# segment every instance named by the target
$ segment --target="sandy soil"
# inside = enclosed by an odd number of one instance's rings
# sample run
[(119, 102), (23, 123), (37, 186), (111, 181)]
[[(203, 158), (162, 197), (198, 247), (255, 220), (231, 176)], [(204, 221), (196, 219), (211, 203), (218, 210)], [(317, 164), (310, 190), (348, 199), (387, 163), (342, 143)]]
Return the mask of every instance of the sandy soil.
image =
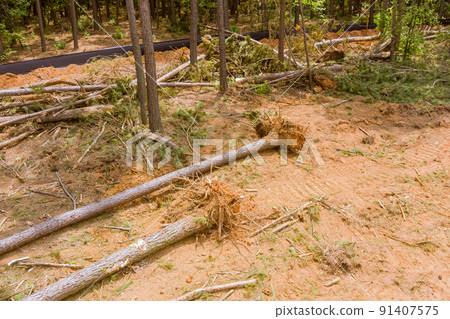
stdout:
[[(210, 180), (218, 179), (233, 193), (242, 195), (240, 222), (225, 239), (219, 240), (216, 231), (187, 239), (105, 279), (69, 298), (73, 300), (169, 300), (195, 288), (252, 278), (261, 280), (257, 286), (236, 290), (228, 300), (445, 300), (449, 299), (449, 175), (449, 122), (448, 105), (423, 113), (420, 105), (377, 102), (373, 104), (364, 103), (365, 97), (344, 97), (308, 94), (299, 90), (275, 91), (269, 96), (242, 94), (233, 89), (227, 96), (218, 97), (215, 92), (195, 89), (175, 91), (162, 99), (166, 132), (187, 149), (185, 136), (176, 134), (176, 126), (168, 120), (178, 106), (193, 108), (200, 101), (209, 117), (201, 126), (210, 138), (244, 138), (252, 141), (258, 138), (246, 118), (230, 115), (255, 110), (277, 113), (308, 129), (307, 137), (314, 142), (325, 164), (321, 167), (313, 159), (301, 165), (296, 162), (298, 154), (289, 154), (287, 165), (281, 165), (278, 150), (261, 153), (265, 165), (259, 165), (251, 158), (235, 165), (223, 167), (207, 175)], [(71, 168), (100, 130), (100, 123), (95, 121), (86, 123), (62, 123), (45, 126), (44, 132), (0, 153), (7, 164), (0, 167), (0, 223), (0, 237), (4, 238), (73, 208), (71, 201), (28, 192), (25, 188), (63, 194), (55, 175), (57, 170), (68, 188), (78, 199), (78, 206), (89, 204), (151, 179), (152, 175), (130, 169), (124, 162), (125, 146), (114, 137), (120, 124), (110, 120), (102, 138), (76, 170)], [(133, 238), (158, 230), (165, 224), (187, 214), (198, 214), (191, 207), (190, 183), (183, 186), (173, 186), (118, 208), (99, 217), (66, 228), (6, 254), (0, 256), (0, 284), (2, 297), (16, 294), (16, 300), (74, 272), (70, 269), (41, 267), (6, 267), (8, 261), (26, 256), (39, 261), (87, 265), (130, 244)], [(249, 234), (282, 214), (284, 209), (290, 211), (313, 199), (320, 198), (340, 212), (320, 205), (277, 234), (272, 234), (272, 229), (251, 238)], [(33, 74), (14, 77), (0, 83), (11, 88), (67, 74), (86, 79), (95, 74), (95, 63), (90, 70), (72, 66), (61, 70), (40, 70)], [(187, 52), (180, 50), (170, 56), (158, 57), (160, 69), (170, 60), (179, 59)], [(202, 296), (203, 300), (218, 300), (224, 292)], [(101, 226), (133, 227), (132, 231), (108, 229)], [(17, 128), (12, 128), (0, 135), (3, 140), (10, 134), (17, 134)], [(324, 284), (338, 277), (340, 282), (328, 287)], [(175, 169), (170, 166), (155, 174), (159, 175)], [(358, 126), (374, 137), (371, 142)], [(334, 106), (345, 98), (352, 101)], [(123, 58), (125, 67), (133, 62)], [(193, 181), (194, 188), (202, 181)]]

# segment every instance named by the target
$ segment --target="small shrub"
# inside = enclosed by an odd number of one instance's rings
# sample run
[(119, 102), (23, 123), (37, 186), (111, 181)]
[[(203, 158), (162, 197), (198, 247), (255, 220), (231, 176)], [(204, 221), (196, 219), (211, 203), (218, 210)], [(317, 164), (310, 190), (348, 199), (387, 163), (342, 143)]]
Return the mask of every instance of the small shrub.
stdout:
[(57, 41), (55, 45), (54, 46), (56, 50), (61, 50), (65, 48), (66, 46), (66, 42), (64, 41)]

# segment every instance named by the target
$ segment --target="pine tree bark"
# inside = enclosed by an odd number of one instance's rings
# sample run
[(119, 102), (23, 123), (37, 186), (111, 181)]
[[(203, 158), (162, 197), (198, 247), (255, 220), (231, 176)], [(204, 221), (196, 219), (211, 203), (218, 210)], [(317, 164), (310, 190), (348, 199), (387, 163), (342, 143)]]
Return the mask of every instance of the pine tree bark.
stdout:
[(267, 0), (262, 0), (261, 2), (262, 20), (262, 26), (263, 30), (268, 30), (268, 25), (267, 8)]
[(445, 1), (447, 0), (441, 0), (440, 3), (439, 11), (438, 16), (439, 19), (442, 19), (444, 11), (445, 5)]
[(92, 5), (93, 12), (94, 26), (94, 30), (99, 30), (99, 24), (97, 8), (97, 0), (93, 0)]
[(329, 18), (333, 20), (334, 18), (334, 0), (330, 0), (329, 7)]
[(190, 0), (190, 64), (194, 67), (197, 63), (197, 35), (198, 17), (198, 13), (197, 0)]
[(228, 4), (228, 0), (223, 0), (224, 10), (224, 26), (225, 30), (231, 30), (230, 28), (229, 15)]
[(144, 49), (144, 50), (147, 90), (147, 102), (149, 121), (149, 127), (152, 132), (162, 132), (163, 130), (160, 113), (156, 77), (156, 68), (154, 52), (153, 38), (150, 13), (149, 2), (148, 0), (138, 0), (138, 4), (139, 8)]
[(72, 28), (72, 32), (74, 44), (74, 50), (75, 50), (79, 49), (78, 40), (78, 28), (76, 15), (75, 4), (74, 0), (69, 0), (70, 18)]
[(302, 0), (299, 0), (300, 10), (301, 17), (302, 19), (302, 23), (303, 37), (305, 49), (307, 64), (308, 73), (309, 81), (309, 87), (311, 91), (312, 89), (312, 74), (310, 65), (308, 49), (307, 45), (306, 32), (304, 20), (304, 16), (303, 9)]
[(169, 225), (161, 230), (141, 239), (135, 243), (112, 254), (107, 256), (96, 262), (54, 283), (31, 295), (24, 300), (28, 301), (61, 300), (77, 292), (126, 267), (158, 251), (192, 235), (208, 229), (208, 224), (197, 221), (194, 217), (187, 217)]
[(374, 23), (374, 19), (375, 7), (376, 0), (372, 0), (370, 4), (371, 5), (369, 11), (369, 24), (373, 24)]
[(284, 62), (284, 49), (285, 29), (285, 20), (286, 4), (286, 0), (280, 0), (280, 16), (279, 20), (278, 41), (278, 59), (282, 62)]
[(110, 19), (111, 15), (110, 6), (110, 0), (105, 0), (106, 16), (107, 19)]
[(390, 62), (394, 61), (395, 56), (395, 52), (398, 51), (400, 43), (401, 32), (402, 26), (402, 18), (403, 12), (404, 0), (396, 0), (395, 3), (393, 14), (392, 23), (392, 38), (390, 54)]
[(170, 21), (173, 26), (176, 22), (176, 18), (175, 5), (174, 0), (170, 0)]
[(44, 21), (41, 3), (41, 0), (36, 0), (36, 9), (38, 17), (39, 23), (39, 29), (41, 40), (41, 44), (42, 52), (45, 52), (46, 50), (45, 30), (44, 29)]
[(299, 25), (300, 25), (300, 7), (298, 3), (295, 3), (294, 16), (294, 27), (295, 27)]
[(227, 75), (226, 60), (226, 46), (225, 39), (224, 16), (224, 5), (223, 0), (217, 0), (217, 23), (219, 38), (219, 58), (220, 64), (219, 68), (220, 76), (220, 92), (223, 93), (228, 89)]
[(1, 36), (1, 33), (0, 35), (0, 58), (4, 53), (4, 48)]
[(132, 41), (132, 46), (134, 59), (135, 63), (137, 84), (139, 104), (140, 104), (141, 120), (143, 125), (148, 125), (147, 108), (147, 100), (144, 69), (143, 66), (142, 57), (137, 29), (136, 16), (133, 0), (126, 0), (126, 4), (131, 37)]

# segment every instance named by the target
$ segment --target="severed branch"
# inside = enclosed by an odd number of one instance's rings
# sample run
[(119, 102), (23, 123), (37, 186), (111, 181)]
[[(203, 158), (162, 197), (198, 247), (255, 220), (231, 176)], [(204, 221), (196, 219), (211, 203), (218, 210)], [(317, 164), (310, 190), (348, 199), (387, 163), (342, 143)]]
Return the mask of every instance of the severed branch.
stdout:
[(76, 201), (73, 196), (69, 193), (62, 181), (59, 175), (58, 171), (56, 171), (56, 175), (61, 186), (66, 195), (72, 200), (74, 209), (76, 209)]
[(233, 289), (243, 288), (244, 287), (256, 284), (257, 280), (255, 279), (251, 279), (253, 280), (250, 280), (220, 285), (208, 287), (198, 289), (184, 295), (178, 298), (174, 299), (174, 301), (186, 301), (193, 300), (199, 298), (202, 294), (206, 292), (208, 293), (212, 293), (224, 290)]
[(30, 192), (44, 195), (46, 195), (51, 196), (59, 198), (70, 199), (69, 197), (63, 195), (55, 194), (47, 192), (35, 190), (30, 189), (26, 188), (24, 189)]
[(202, 218), (187, 217), (167, 226), (163, 229), (148, 236), (127, 247), (107, 256), (100, 260), (52, 284), (24, 299), (28, 301), (53, 300), (61, 300), (77, 292), (82, 289), (89, 287), (104, 278), (119, 271), (148, 256), (181, 240), (190, 236), (208, 229), (209, 224)]
[(252, 233), (251, 235), (250, 233), (250, 237), (252, 237), (258, 234), (268, 228), (269, 228), (283, 220), (295, 214), (297, 214), (302, 211), (306, 208), (314, 204), (312, 203), (314, 202), (307, 202), (307, 203), (298, 208), (293, 211), (282, 216), (266, 225)]
[[(102, 128), (100, 132), (94, 140), (88, 147), (83, 154), (77, 161), (75, 165), (74, 165), (72, 169), (76, 169), (81, 162), (92, 147), (92, 146), (96, 144), (101, 136), (104, 132), (105, 130), (106, 122), (104, 122)], [(75, 208), (73, 209), (76, 209), (76, 205), (74, 206)]]
[(30, 266), (28, 267), (42, 266), (55, 267), (64, 268), (81, 269), (85, 267), (80, 265), (66, 264), (61, 264), (42, 262), (31, 261), (27, 261), (25, 262), (18, 262), (17, 265), (20, 266)]

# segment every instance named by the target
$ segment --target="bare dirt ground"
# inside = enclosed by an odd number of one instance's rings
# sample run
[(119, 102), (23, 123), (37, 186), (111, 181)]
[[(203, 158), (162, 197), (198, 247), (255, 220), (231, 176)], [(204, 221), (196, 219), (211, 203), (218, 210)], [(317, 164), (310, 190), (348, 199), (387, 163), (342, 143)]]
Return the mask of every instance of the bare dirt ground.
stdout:
[[(192, 109), (200, 101), (207, 115), (205, 121), (195, 129), (203, 130), (208, 138), (239, 139), (238, 147), (247, 139), (252, 141), (258, 138), (247, 119), (238, 115), (253, 110), (278, 114), (308, 129), (306, 136), (314, 142), (325, 164), (319, 167), (313, 159), (303, 164), (296, 163), (298, 154), (290, 153), (287, 165), (280, 165), (279, 151), (274, 150), (261, 153), (265, 165), (258, 165), (254, 159), (241, 160), (234, 166), (223, 167), (203, 177), (219, 181), (231, 192), (242, 195), (239, 223), (220, 241), (216, 230), (182, 241), (72, 296), (69, 300), (169, 300), (195, 288), (253, 278), (259, 279), (258, 285), (234, 291), (229, 300), (449, 300), (449, 175), (449, 125), (448, 106), (434, 108), (426, 113), (420, 105), (378, 102), (364, 103), (365, 97), (351, 96), (341, 97), (322, 94), (314, 95), (292, 89), (285, 93), (278, 89), (268, 96), (241, 93), (234, 89), (227, 95), (218, 97), (214, 89), (177, 90), (161, 99), (165, 133), (187, 148), (184, 133), (180, 135), (170, 117), (178, 106)], [(0, 170), (0, 234), (3, 238), (71, 209), (72, 201), (29, 192), (26, 188), (63, 195), (55, 174), (57, 170), (68, 189), (78, 198), (78, 207), (92, 203), (149, 180), (155, 176), (133, 170), (124, 164), (125, 147), (117, 136), (121, 122), (113, 119), (107, 120), (107, 130), (80, 166), (73, 170), (73, 165), (100, 130), (99, 118), (80, 123), (68, 122), (44, 126), (45, 130), (9, 149), (0, 152), (3, 161)], [(96, 218), (69, 227), (0, 256), (0, 276), (1, 298), (20, 299), (76, 271), (64, 268), (34, 267), (6, 267), (9, 261), (26, 256), (38, 261), (87, 265), (132, 243), (134, 238), (151, 233), (182, 216), (199, 214), (191, 200), (202, 191), (200, 179), (181, 185), (174, 185)], [(45, 69), (23, 76), (4, 75), (0, 80), (3, 88), (16, 87), (63, 75), (83, 79), (92, 77), (109, 62), (126, 75), (132, 65), (130, 58), (121, 58), (111, 62), (99, 61), (87, 67), (72, 66), (59, 70)], [(319, 198), (338, 210), (319, 205), (302, 215), (297, 222), (274, 235), (270, 229), (252, 238), (249, 234), (288, 211)], [(165, 64), (188, 53), (183, 49), (157, 57), (159, 71), (163, 70)], [(202, 295), (202, 300), (218, 300), (224, 293)], [(114, 230), (103, 226), (133, 227), (131, 231)], [(175, 169), (170, 165), (154, 175), (159, 176)], [(18, 128), (11, 128), (0, 136), (4, 140)], [(339, 281), (330, 287), (324, 284), (338, 277)], [(374, 139), (369, 139), (358, 127), (369, 133)], [(344, 99), (351, 100), (337, 106)]]

